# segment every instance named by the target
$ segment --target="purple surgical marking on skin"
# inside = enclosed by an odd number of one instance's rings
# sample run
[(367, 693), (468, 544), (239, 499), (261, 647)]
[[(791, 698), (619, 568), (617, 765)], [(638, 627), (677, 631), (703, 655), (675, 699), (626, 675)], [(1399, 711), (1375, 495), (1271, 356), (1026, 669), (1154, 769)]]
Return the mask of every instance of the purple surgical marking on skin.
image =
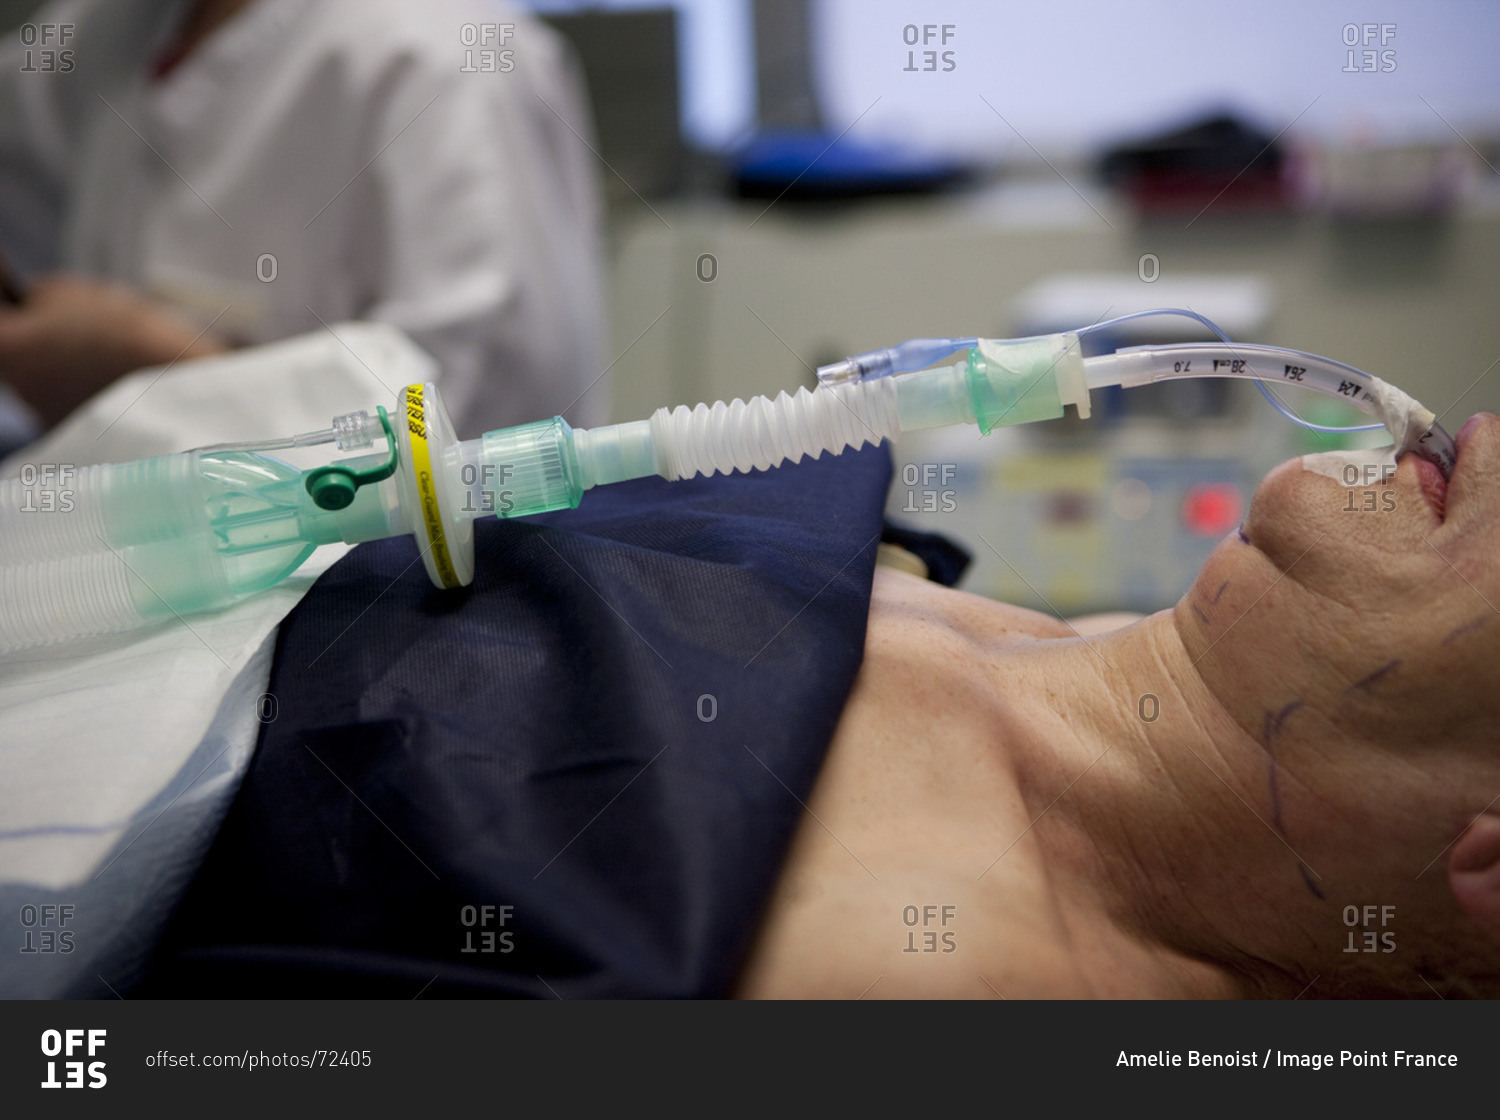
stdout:
[(1299, 699), (1289, 703), (1276, 713), (1266, 711), (1263, 727), (1263, 741), (1269, 750), (1273, 741), (1280, 733), (1287, 719), (1300, 708), (1304, 706), (1304, 702)]
[[(1279, 736), (1288, 718), (1304, 705), (1304, 701), (1296, 700), (1286, 705), (1278, 712), (1266, 711), (1263, 722), (1262, 741), (1269, 758), (1268, 785), (1272, 808), (1273, 824), (1283, 839), (1287, 839), (1279, 790), (1278, 772), (1279, 766), (1276, 754), (1275, 741)], [(1308, 869), (1299, 856), (1298, 867), (1304, 883), (1316, 898), (1323, 900), (1325, 896), (1314, 882)]]
[(1446, 646), (1466, 634), (1482, 626), (1490, 620), (1490, 616), (1484, 615), (1460, 626), (1443, 638), (1440, 644)]
[(1305, 884), (1315, 897), (1321, 901), (1325, 899), (1325, 896), (1315, 883), (1306, 865), (1299, 861), (1298, 866)]
[(1273, 814), (1273, 821), (1278, 831), (1285, 837), (1286, 832), (1282, 818), (1282, 812), (1277, 775), (1278, 765), (1275, 747), (1275, 741), (1289, 716), (1304, 705), (1300, 699), (1290, 703), (1275, 713), (1267, 711), (1264, 718), (1262, 734), (1262, 743), (1268, 754), (1270, 763), (1268, 782)]
[(1399, 658), (1391, 661), (1360, 680), (1349, 686), (1346, 692), (1367, 689), (1398, 668), (1403, 663)]
[(1211, 604), (1217, 604), (1225, 591), (1231, 583), (1227, 579), (1218, 589), (1212, 598), (1209, 600)]
[(1193, 611), (1205, 626), (1210, 625), (1210, 620), (1206, 613), (1195, 603), (1192, 606)]
[(1250, 544), (1249, 538), (1248, 538), (1243, 529), (1242, 523), (1236, 530), (1237, 538), (1243, 543)]

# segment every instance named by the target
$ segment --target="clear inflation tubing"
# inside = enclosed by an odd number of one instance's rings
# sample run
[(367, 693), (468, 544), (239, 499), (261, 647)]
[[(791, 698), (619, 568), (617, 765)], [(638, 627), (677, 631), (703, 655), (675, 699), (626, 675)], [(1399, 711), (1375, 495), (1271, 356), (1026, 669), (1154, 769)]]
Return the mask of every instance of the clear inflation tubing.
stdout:
[[(1139, 348), (1083, 359), (1078, 331), (1012, 340), (919, 340), (890, 350), (814, 391), (659, 410), (646, 420), (575, 430), (558, 416), (459, 441), (434, 384), (407, 385), (389, 415), (384, 408), (335, 418), (330, 429), (261, 443), (224, 445), (136, 462), (85, 468), (64, 479), (21, 478), (0, 482), (0, 654), (221, 608), (282, 581), (321, 544), (413, 535), (428, 577), (440, 588), (466, 586), (474, 575), (473, 521), (481, 516), (514, 517), (574, 507), (593, 486), (655, 475), (671, 480), (769, 467), (894, 438), (904, 431), (972, 423), (986, 434), (995, 427), (1059, 418), (1069, 405), (1087, 419), (1090, 387), (1138, 385), (1174, 377), (1229, 376), (1295, 384), (1347, 400), (1389, 426), (1399, 448), (1426, 456), (1451, 473), (1454, 444), (1430, 412), (1395, 387), (1349, 366), (1290, 350), (1225, 344)], [(306, 470), (293, 467), (272, 452), (333, 445), (352, 454)], [(903, 365), (950, 353), (953, 343), (972, 342), (962, 360), (918, 371), (892, 372)], [(46, 499), (65, 492), (67, 506)]]

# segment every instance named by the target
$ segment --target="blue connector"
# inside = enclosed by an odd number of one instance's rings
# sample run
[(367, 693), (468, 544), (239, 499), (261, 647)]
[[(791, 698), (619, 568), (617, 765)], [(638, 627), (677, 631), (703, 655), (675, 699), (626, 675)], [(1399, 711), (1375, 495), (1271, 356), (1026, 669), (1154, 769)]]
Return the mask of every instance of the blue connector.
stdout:
[(849, 382), (869, 380), (924, 369), (961, 350), (971, 349), (977, 345), (977, 338), (942, 339), (938, 338), (921, 338), (906, 341), (894, 347), (870, 352), (817, 368), (817, 374), (820, 385), (832, 385)]

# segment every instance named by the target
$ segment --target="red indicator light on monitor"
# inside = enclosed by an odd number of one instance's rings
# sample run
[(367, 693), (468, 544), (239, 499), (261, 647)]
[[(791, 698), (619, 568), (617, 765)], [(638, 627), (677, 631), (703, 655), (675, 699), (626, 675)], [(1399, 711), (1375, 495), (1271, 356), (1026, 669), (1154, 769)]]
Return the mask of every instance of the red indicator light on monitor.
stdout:
[(1239, 488), (1231, 483), (1206, 483), (1193, 486), (1184, 497), (1182, 508), (1183, 523), (1192, 532), (1207, 536), (1221, 536), (1233, 529), (1242, 520), (1243, 506)]

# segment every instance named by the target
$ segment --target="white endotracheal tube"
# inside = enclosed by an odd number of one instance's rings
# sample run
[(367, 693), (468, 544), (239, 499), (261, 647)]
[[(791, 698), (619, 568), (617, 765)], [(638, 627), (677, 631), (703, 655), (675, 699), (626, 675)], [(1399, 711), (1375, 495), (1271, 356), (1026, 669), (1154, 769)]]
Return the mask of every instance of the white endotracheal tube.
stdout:
[[(477, 439), (458, 441), (435, 385), (407, 385), (390, 415), (384, 408), (337, 417), (329, 429), (271, 441), (210, 447), (142, 461), (83, 468), (72, 483), (72, 510), (54, 517), (28, 517), (25, 479), (0, 481), (0, 654), (81, 637), (112, 633), (197, 612), (220, 609), (282, 581), (321, 544), (413, 535), (429, 578), (440, 588), (462, 587), (474, 576), (473, 520), (481, 516), (516, 517), (576, 506), (591, 487), (653, 475), (672, 480), (769, 467), (895, 438), (900, 432), (974, 422), (982, 430), (1061, 417), (1067, 404), (1087, 419), (1090, 389), (1192, 377), (1235, 377), (1296, 385), (1338, 397), (1373, 415), (1391, 431), (1398, 451), (1429, 457), (1448, 476), (1457, 457), (1453, 441), (1430, 412), (1391, 384), (1349, 366), (1289, 349), (1229, 343), (1137, 347), (1084, 359), (1080, 337), (1121, 319), (1079, 331), (1011, 340), (920, 339), (823, 367), (817, 390), (656, 411), (649, 419), (577, 430), (558, 417), (489, 432)], [(274, 452), (325, 445), (357, 454), (301, 471)], [(961, 350), (966, 355), (950, 365), (931, 365)]]
[[(1283, 348), (1234, 343), (1213, 321), (1188, 309), (1154, 309), (1127, 314), (1061, 335), (1044, 337), (1077, 339), (1131, 320), (1157, 316), (1181, 316), (1195, 321), (1222, 339), (1220, 344), (1183, 344), (1133, 347), (1081, 360), (1088, 389), (1118, 385), (1128, 388), (1159, 381), (1203, 377), (1231, 377), (1251, 379), (1269, 403), (1290, 420), (1313, 431), (1339, 434), (1386, 429), (1392, 434), (1397, 455), (1411, 451), (1434, 462), (1446, 477), (1451, 476), (1457, 450), (1449, 434), (1437, 423), (1436, 416), (1398, 388), (1361, 370), (1320, 356)], [(984, 347), (985, 339), (919, 339), (891, 348), (845, 359), (817, 369), (820, 386), (832, 386), (896, 375), (919, 369), (902, 358), (919, 359), (928, 354), (948, 355), (968, 346)], [(1325, 426), (1297, 416), (1268, 386), (1279, 382), (1336, 397), (1376, 417), (1379, 423), (1346, 427)], [(1070, 362), (1059, 362), (1058, 380), (1075, 375)], [(1034, 416), (1020, 419), (995, 419), (994, 424), (1024, 422)], [(1079, 416), (1089, 416), (1086, 398), (1079, 407)], [(989, 430), (982, 418), (975, 417), (984, 431)], [(1044, 379), (1050, 371), (1038, 372), (1038, 380)]]

